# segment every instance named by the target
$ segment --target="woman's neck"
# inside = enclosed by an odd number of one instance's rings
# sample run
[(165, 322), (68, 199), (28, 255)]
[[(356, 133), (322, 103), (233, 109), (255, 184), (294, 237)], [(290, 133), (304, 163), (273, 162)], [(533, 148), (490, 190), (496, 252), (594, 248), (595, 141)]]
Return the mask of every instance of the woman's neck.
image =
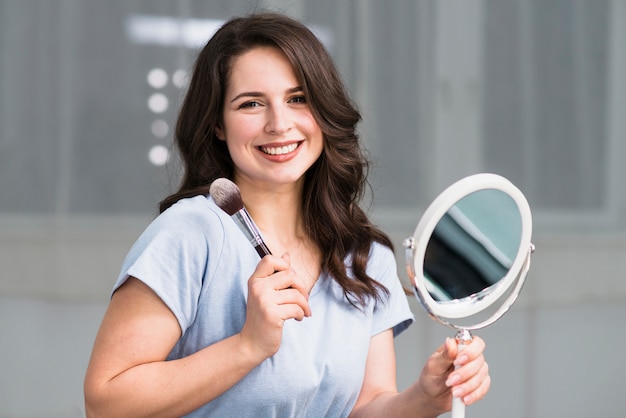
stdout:
[(301, 208), (302, 188), (300, 183), (276, 186), (252, 185), (242, 182), (240, 189), (244, 205), (263, 234), (283, 238), (280, 240), (291, 241), (297, 237), (301, 238), (306, 235), (304, 227), (303, 216)]
[(304, 278), (310, 291), (321, 273), (321, 254), (318, 246), (306, 230), (302, 210), (302, 186), (298, 184), (283, 185), (277, 186), (251, 185), (241, 182), (240, 190), (246, 208), (257, 225), (268, 247), (273, 254), (280, 256), (289, 252), (292, 268)]

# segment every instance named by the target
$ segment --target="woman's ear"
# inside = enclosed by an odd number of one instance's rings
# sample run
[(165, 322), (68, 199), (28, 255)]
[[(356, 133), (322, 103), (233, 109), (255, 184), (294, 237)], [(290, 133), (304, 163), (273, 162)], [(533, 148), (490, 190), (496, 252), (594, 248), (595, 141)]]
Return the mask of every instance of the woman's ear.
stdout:
[(219, 125), (217, 125), (214, 130), (216, 136), (219, 140), (224, 141), (225, 141), (225, 135), (223, 130), (221, 126)]

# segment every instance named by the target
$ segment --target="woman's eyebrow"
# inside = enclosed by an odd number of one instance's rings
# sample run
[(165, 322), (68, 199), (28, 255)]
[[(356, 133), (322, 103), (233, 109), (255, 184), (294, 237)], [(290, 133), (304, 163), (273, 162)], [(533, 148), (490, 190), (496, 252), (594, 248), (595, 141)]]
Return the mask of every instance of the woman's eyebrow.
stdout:
[[(243, 92), (237, 95), (232, 99), (231, 99), (230, 103), (232, 103), (239, 99), (243, 97), (263, 97), (264, 95), (263, 93), (259, 92), (252, 91), (250, 92)], [(286, 90), (286, 94), (290, 94), (298, 92), (302, 92), (303, 90), (301, 86), (296, 86)]]
[(232, 103), (239, 99), (243, 97), (262, 97), (263, 95), (262, 93), (258, 92), (243, 92), (234, 97), (230, 102), (231, 103)]

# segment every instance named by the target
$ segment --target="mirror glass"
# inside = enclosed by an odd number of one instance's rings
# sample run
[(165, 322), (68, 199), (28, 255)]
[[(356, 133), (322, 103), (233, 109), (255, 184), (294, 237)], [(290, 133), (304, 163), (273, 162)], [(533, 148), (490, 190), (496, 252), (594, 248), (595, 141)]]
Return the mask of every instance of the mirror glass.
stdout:
[(522, 233), (520, 212), (516, 203), (508, 194), (501, 190), (487, 189), (474, 192), (464, 197), (446, 211), (436, 225), (426, 247), (423, 268), (426, 288), (433, 299), (440, 303), (456, 303), (469, 297), (479, 297), (501, 281), (510, 269), (519, 249)]

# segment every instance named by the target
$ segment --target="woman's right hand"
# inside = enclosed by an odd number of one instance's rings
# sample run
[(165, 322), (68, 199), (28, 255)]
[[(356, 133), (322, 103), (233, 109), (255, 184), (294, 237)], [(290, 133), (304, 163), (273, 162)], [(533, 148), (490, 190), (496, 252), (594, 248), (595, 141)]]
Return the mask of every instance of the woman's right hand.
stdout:
[(274, 355), (279, 349), (282, 339), (282, 331), (284, 322), (289, 319), (301, 320), (305, 317), (311, 316), (311, 312), (308, 302), (308, 294), (304, 282), (291, 267), (290, 259), (287, 253), (280, 257), (272, 255), (265, 256), (259, 263), (255, 271), (248, 281), (248, 295), (246, 319), (240, 335), (252, 351), (264, 359)]
[(181, 336), (179, 323), (172, 312), (152, 289), (138, 279), (130, 278), (114, 293), (97, 336), (85, 381), (85, 397), (88, 416), (182, 416), (219, 396), (239, 381), (262, 361), (276, 352), (281, 345), (283, 321), (292, 318), (298, 320), (311, 315), (303, 282), (291, 267), (289, 257), (266, 256), (259, 264), (248, 282), (249, 292), (246, 320), (240, 334), (234, 335), (177, 360), (166, 361), (167, 356)]

